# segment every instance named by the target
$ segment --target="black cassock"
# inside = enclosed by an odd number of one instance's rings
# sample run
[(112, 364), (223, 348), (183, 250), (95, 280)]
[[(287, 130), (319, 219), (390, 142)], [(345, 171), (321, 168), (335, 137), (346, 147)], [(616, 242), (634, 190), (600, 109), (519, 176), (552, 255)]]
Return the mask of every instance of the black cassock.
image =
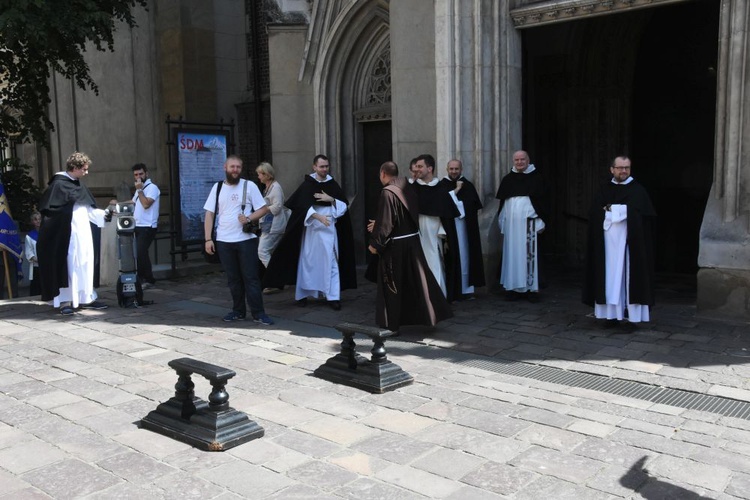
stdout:
[[(323, 182), (319, 182), (306, 174), (302, 183), (292, 195), (288, 197), (285, 206), (292, 210), (284, 235), (272, 255), (262, 281), (264, 287), (282, 288), (286, 285), (296, 285), (297, 274), (305, 217), (310, 207), (314, 205), (325, 205), (326, 203), (315, 200), (314, 194), (324, 192), (348, 205), (348, 201), (342, 189), (334, 179)], [(336, 221), (335, 225), (338, 241), (338, 259), (340, 283), (340, 290), (353, 289), (357, 288), (356, 275), (356, 267), (351, 219), (348, 211)]]
[(404, 178), (397, 178), (383, 189), (380, 196), (375, 223), (369, 242), (379, 253), (377, 281), (376, 322), (381, 328), (387, 328), (394, 331), (405, 325), (420, 325), (433, 326), (438, 322), (453, 316), (451, 309), (436, 280), (427, 266), (418, 234), (419, 228), (418, 223), (419, 211), (416, 191), (406, 188), (408, 181)]
[[(440, 182), (450, 191), (455, 190), (458, 179), (464, 183), (457, 195), (458, 200), (463, 202), (465, 215), (464, 220), (468, 242), (468, 256), (461, 256), (458, 246), (454, 248), (448, 245), (445, 255), (445, 270), (452, 269), (453, 273), (446, 271), (447, 288), (451, 290), (448, 295), (455, 298), (461, 298), (463, 291), (460, 263), (462, 258), (468, 259), (469, 267), (468, 286), (481, 287), (485, 285), (485, 277), (481, 244), (481, 239), (478, 222), (478, 211), (483, 208), (480, 198), (473, 184), (462, 176), (455, 181), (445, 177)], [(444, 224), (447, 233), (456, 231), (454, 219), (452, 224)], [(458, 243), (457, 232), (454, 237), (448, 236), (449, 242), (454, 240)]]
[(593, 307), (595, 303), (606, 304), (605, 284), (606, 276), (606, 263), (603, 225), (605, 214), (603, 207), (607, 205), (623, 204), (627, 206), (627, 243), (630, 261), (630, 279), (629, 296), (631, 304), (654, 305), (654, 250), (656, 213), (649, 197), (643, 186), (634, 180), (627, 184), (606, 183), (594, 198), (590, 212), (588, 237), (586, 271), (582, 300), (586, 304)]
[[(69, 278), (67, 262), (68, 249), (70, 244), (72, 214), (76, 202), (91, 206), (96, 207), (95, 199), (87, 187), (76, 179), (72, 179), (66, 175), (56, 174), (52, 178), (39, 204), (39, 208), (42, 218), (37, 245), (41, 299), (47, 301), (54, 299), (59, 293), (60, 289), (69, 287)], [(95, 251), (99, 249), (95, 245)]]

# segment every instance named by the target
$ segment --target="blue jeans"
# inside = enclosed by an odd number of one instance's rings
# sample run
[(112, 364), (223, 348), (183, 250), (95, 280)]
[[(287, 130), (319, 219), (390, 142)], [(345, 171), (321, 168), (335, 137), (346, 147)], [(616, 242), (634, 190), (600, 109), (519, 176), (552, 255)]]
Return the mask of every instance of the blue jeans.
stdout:
[(246, 298), (253, 318), (264, 313), (261, 284), (258, 272), (259, 267), (258, 250), (259, 238), (253, 238), (249, 240), (233, 243), (217, 241), (217, 251), (219, 255), (222, 267), (227, 276), (227, 281), (233, 301), (233, 311), (244, 316), (246, 315)]

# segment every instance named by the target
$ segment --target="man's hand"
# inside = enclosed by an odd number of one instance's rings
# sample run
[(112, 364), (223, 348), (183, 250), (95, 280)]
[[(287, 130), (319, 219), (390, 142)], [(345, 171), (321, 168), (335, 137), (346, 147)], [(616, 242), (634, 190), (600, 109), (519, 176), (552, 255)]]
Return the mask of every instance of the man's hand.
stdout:
[(248, 222), (250, 222), (250, 219), (242, 213), (241, 212), (238, 216), (238, 221), (243, 225)]
[(334, 200), (334, 198), (324, 192), (320, 192), (322, 193), (316, 193), (314, 194), (314, 198), (318, 201), (327, 202), (332, 203)]
[(371, 233), (372, 233), (375, 224), (375, 220), (369, 220), (367, 226), (367, 231)]
[(378, 253), (376, 249), (371, 245), (368, 245), (368, 249), (370, 253), (374, 255)]
[(456, 189), (454, 190), (455, 194), (458, 194), (461, 189), (463, 185), (463, 181), (460, 181), (460, 180), (456, 182)]
[(143, 184), (142, 180), (138, 179), (139, 180), (136, 180), (134, 184), (136, 190), (140, 190), (143, 188)]
[(205, 250), (207, 254), (212, 255), (216, 252), (215, 251), (214, 244), (212, 240), (207, 240), (205, 243)]
[(316, 213), (312, 215), (312, 218), (316, 219), (327, 227), (329, 227), (331, 224), (330, 218), (317, 213)]

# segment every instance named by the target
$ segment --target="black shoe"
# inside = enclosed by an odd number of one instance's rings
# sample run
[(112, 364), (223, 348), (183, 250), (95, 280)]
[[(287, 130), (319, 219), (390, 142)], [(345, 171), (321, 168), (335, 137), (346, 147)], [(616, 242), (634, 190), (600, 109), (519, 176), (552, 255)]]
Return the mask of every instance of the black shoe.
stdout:
[(102, 310), (107, 309), (109, 306), (101, 301), (95, 300), (87, 304), (82, 304), (80, 305), (81, 309)]
[(604, 328), (607, 329), (615, 328), (620, 324), (619, 320), (615, 319), (607, 319), (604, 323)]
[(74, 309), (70, 306), (61, 306), (59, 310), (60, 314), (65, 316), (72, 315), (75, 313)]
[(307, 298), (304, 298), (296, 301), (296, 306), (301, 307), (306, 307), (307, 305)]
[(473, 294), (463, 294), (462, 299), (462, 300), (467, 301), (472, 301), (476, 299), (475, 295)]
[(539, 297), (539, 293), (537, 292), (528, 292), (524, 295), (526, 295), (526, 299), (531, 303), (538, 303), (540, 299)]
[(638, 326), (636, 323), (632, 323), (628, 321), (622, 321), (620, 324), (620, 330), (625, 333), (633, 333), (638, 330)]
[(519, 300), (521, 294), (518, 293), (513, 291), (507, 291), (505, 295), (505, 300), (508, 301), (515, 301)]
[(329, 301), (329, 305), (333, 310), (337, 311), (341, 310), (341, 306), (340, 301), (336, 300), (337, 301)]

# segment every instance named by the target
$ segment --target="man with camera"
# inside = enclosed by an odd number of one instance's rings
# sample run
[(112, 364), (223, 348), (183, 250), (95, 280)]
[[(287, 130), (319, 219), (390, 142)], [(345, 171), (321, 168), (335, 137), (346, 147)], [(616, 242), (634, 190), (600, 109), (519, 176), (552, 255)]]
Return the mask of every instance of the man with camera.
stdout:
[(132, 168), (134, 177), (135, 193), (133, 199), (135, 204), (134, 213), (136, 224), (135, 230), (137, 273), (144, 290), (151, 287), (156, 283), (153, 275), (151, 261), (149, 255), (149, 249), (156, 235), (159, 215), (159, 205), (160, 191), (157, 185), (153, 183), (149, 177), (148, 170), (145, 164), (137, 163)]
[[(206, 212), (204, 224), (205, 250), (210, 255), (217, 253), (227, 277), (228, 284), (233, 301), (232, 310), (222, 320), (230, 322), (246, 319), (247, 302), (254, 322), (272, 326), (273, 320), (264, 312), (261, 283), (259, 278), (258, 237), (250, 226), (269, 212), (268, 208), (258, 188), (254, 183), (241, 178), (243, 161), (237, 156), (230, 154), (224, 165), (226, 179), (222, 182), (214, 185), (204, 205)], [(216, 246), (211, 238), (215, 220), (217, 221), (216, 232)]]

